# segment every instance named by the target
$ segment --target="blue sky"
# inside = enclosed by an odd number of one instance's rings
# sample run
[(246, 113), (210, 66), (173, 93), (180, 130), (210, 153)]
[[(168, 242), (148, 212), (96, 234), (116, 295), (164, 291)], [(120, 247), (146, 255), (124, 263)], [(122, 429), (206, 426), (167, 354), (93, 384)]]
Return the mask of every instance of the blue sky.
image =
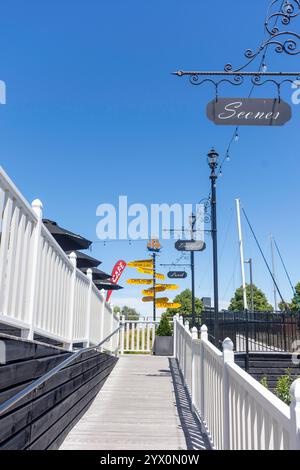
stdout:
[[(56, 220), (63, 225), (96, 241), (96, 207), (102, 203), (116, 204), (119, 195), (127, 195), (130, 203), (195, 203), (207, 195), (209, 188), (208, 171), (205, 156), (213, 144), (223, 156), (233, 129), (216, 126), (206, 119), (205, 105), (214, 98), (212, 87), (191, 87), (186, 80), (172, 76), (170, 72), (180, 69), (222, 70), (226, 62), (242, 64), (244, 49), (258, 47), (264, 34), (263, 25), (268, 0), (252, 0), (251, 4), (234, 0), (216, 0), (213, 7), (205, 7), (202, 1), (80, 0), (9, 0), (1, 3), (0, 26), (0, 77), (7, 84), (7, 104), (0, 107), (0, 163), (28, 200), (39, 197), (44, 205), (44, 216)], [(268, 258), (270, 254), (268, 236), (272, 232), (276, 238), (294, 282), (300, 280), (299, 259), (299, 172), (298, 145), (300, 108), (293, 105), (293, 120), (282, 128), (241, 128), (239, 142), (232, 147), (230, 162), (226, 163), (218, 188), (220, 275), (220, 298), (225, 305), (240, 282), (234, 199), (239, 196), (249, 216)], [(114, 242), (106, 245), (95, 242), (92, 253), (103, 261), (102, 268), (109, 272), (118, 259), (132, 260), (146, 257), (145, 243)], [(272, 283), (245, 223), (245, 257), (253, 256), (255, 282), (272, 299)], [(212, 296), (211, 265), (211, 243), (207, 239), (207, 252), (196, 255), (196, 275), (197, 295)], [(299, 58), (277, 55), (270, 49), (267, 59), (269, 70), (300, 70)], [(145, 306), (135, 300), (140, 294), (130, 286), (113, 296), (115, 303), (130, 303), (146, 313)], [(159, 262), (168, 264), (179, 257), (172, 244), (166, 241)], [(240, 88), (223, 87), (222, 96), (247, 96), (250, 85)], [(278, 262), (279, 283), (286, 298), (291, 296), (290, 288)], [(274, 89), (268, 87), (255, 92), (255, 96), (274, 97)], [(291, 90), (288, 85), (283, 92), (284, 99), (291, 103)], [(126, 278), (134, 272), (128, 271), (122, 279), (124, 287)], [(183, 288), (189, 284), (189, 278), (180, 284)], [(299, 21), (294, 26), (299, 32)]]

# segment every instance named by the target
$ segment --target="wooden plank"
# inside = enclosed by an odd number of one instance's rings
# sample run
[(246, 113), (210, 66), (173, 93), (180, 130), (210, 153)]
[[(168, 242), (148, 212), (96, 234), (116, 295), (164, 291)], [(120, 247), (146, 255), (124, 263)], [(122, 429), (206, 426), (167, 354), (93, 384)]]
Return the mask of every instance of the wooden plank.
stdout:
[[(148, 355), (125, 355), (120, 358), (118, 363), (102, 389), (87, 412), (72, 430), (60, 448), (65, 449), (76, 449), (80, 450), (89, 449), (133, 449), (137, 448), (148, 449), (186, 449), (186, 443), (175, 401), (173, 385), (169, 365), (168, 358)], [(125, 398), (120, 397), (120, 390)]]

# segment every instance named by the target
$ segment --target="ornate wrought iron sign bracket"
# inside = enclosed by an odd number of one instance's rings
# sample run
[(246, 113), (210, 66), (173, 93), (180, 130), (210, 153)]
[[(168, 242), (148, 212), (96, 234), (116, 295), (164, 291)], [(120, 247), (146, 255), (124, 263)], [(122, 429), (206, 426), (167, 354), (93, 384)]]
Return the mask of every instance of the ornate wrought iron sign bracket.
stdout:
[[(265, 39), (256, 50), (247, 49), (244, 55), (248, 62), (235, 69), (231, 63), (226, 64), (223, 71), (178, 71), (172, 73), (180, 77), (189, 76), (189, 82), (193, 85), (201, 85), (206, 83), (210, 83), (215, 87), (216, 99), (218, 99), (220, 86), (225, 83), (237, 86), (241, 85), (245, 82), (245, 78), (249, 78), (253, 86), (262, 86), (268, 83), (274, 84), (276, 88), (279, 100), (281, 96), (281, 89), (283, 84), (288, 83), (294, 83), (295, 80), (300, 81), (300, 72), (268, 72), (266, 64), (266, 55), (270, 47), (274, 47), (276, 53), (294, 56), (300, 54), (300, 34), (299, 34), (288, 29), (292, 21), (300, 15), (300, 0), (272, 0), (270, 4), (265, 22)], [(259, 57), (263, 57), (258, 72), (253, 72), (245, 71), (250, 64), (255, 61)]]

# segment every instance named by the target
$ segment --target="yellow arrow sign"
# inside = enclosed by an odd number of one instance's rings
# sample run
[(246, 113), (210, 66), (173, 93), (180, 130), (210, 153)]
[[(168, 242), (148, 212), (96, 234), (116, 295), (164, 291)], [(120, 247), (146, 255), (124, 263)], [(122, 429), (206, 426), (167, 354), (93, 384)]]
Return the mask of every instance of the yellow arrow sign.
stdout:
[(163, 302), (159, 302), (155, 305), (159, 308), (163, 308), (176, 309), (181, 307), (181, 304), (179, 303), (173, 303)]
[[(137, 267), (137, 271), (141, 273), (151, 275), (153, 276), (154, 272), (154, 270), (150, 268), (143, 268), (139, 267), (138, 269)], [(157, 273), (156, 272), (155, 277), (158, 279), (164, 280), (166, 278), (165, 275)]]
[(153, 268), (153, 260), (149, 259), (147, 260), (143, 260), (135, 261), (127, 263), (127, 266), (130, 267), (137, 268), (141, 267), (146, 268)]
[[(142, 291), (142, 294), (146, 296), (152, 296), (154, 295), (154, 291), (152, 287), (151, 289), (145, 290)], [(158, 292), (164, 292), (166, 289), (165, 288), (161, 286), (162, 287), (156, 287), (155, 291)]]
[(161, 286), (165, 288), (165, 290), (176, 290), (180, 287), (178, 285), (172, 284), (157, 284), (157, 287), (161, 287)]
[(128, 279), (127, 282), (128, 284), (139, 285), (151, 285), (153, 284), (153, 280), (151, 279)]
[[(154, 296), (146, 296), (148, 297), (143, 297), (142, 300), (144, 302), (153, 302), (154, 300)], [(156, 300), (156, 303), (168, 302), (169, 300), (169, 298), (165, 297), (161, 298), (157, 298)]]

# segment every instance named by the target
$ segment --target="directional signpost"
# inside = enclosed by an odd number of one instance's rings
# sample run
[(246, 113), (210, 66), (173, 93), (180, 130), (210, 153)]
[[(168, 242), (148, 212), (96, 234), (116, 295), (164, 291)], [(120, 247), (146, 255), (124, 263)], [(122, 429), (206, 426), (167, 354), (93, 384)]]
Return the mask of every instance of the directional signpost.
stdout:
[[(147, 249), (152, 253), (151, 255), (152, 259), (132, 261), (127, 264), (128, 267), (136, 268), (139, 273), (146, 274), (153, 277), (150, 279), (128, 279), (126, 283), (133, 285), (149, 285), (151, 287), (142, 291), (143, 297), (141, 301), (145, 303), (149, 302), (153, 302), (153, 320), (156, 321), (156, 308), (179, 308), (182, 304), (170, 302), (168, 297), (157, 298), (155, 294), (169, 290), (176, 290), (180, 287), (175, 284), (163, 284), (157, 283), (156, 279), (163, 280), (167, 277), (166, 276), (156, 272), (156, 257), (161, 248), (160, 242), (156, 239), (151, 239), (147, 245)], [(187, 276), (184, 271), (182, 276), (174, 276), (173, 278), (179, 277), (183, 278)]]

